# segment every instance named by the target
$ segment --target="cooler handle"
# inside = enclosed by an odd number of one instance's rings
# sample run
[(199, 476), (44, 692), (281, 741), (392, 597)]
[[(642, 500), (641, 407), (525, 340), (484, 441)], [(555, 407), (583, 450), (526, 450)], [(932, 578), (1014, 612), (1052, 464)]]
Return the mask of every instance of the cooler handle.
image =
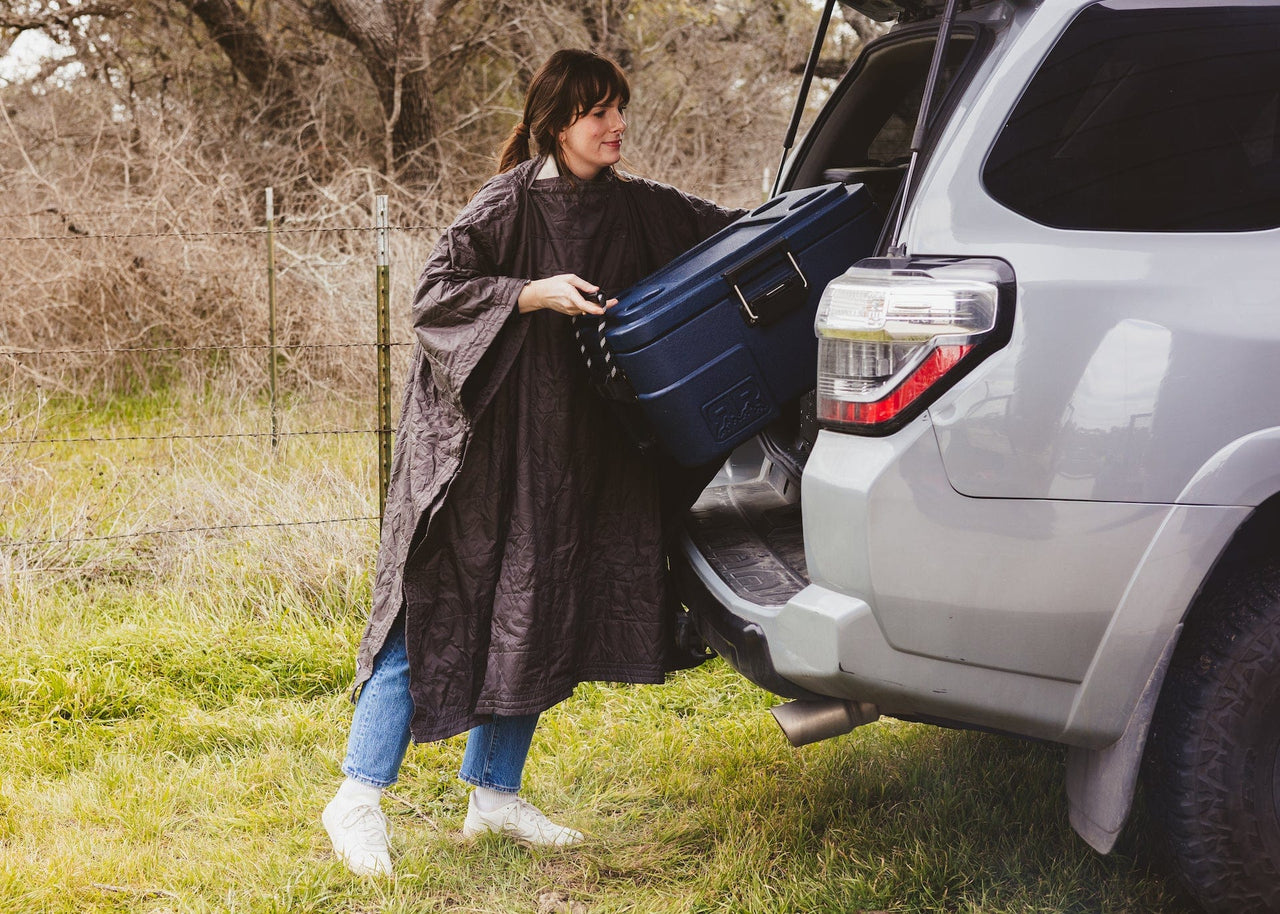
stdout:
[[(789, 248), (788, 241), (785, 237), (762, 251), (754, 254), (725, 271), (722, 275), (739, 299), (741, 316), (751, 326), (772, 323), (804, 303), (807, 297), (808, 281)], [(795, 274), (748, 300), (739, 285), (739, 280), (742, 275), (766, 261), (776, 258), (779, 252), (785, 255)]]

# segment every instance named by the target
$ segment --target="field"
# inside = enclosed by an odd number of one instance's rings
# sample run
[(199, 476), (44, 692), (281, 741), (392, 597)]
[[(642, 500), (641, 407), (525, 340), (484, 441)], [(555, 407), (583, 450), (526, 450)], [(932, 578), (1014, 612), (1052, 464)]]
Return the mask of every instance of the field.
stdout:
[[(1129, 824), (1116, 854), (1099, 858), (1067, 825), (1060, 749), (1006, 738), (886, 720), (814, 746), (792, 750), (766, 712), (775, 701), (716, 659), (659, 687), (586, 686), (542, 719), (527, 772), (526, 796), (591, 837), (580, 850), (535, 853), (492, 839), (469, 844), (458, 834), (467, 796), (456, 774), (463, 739), (414, 747), (386, 805), (395, 831), (397, 878), (361, 881), (334, 860), (317, 817), (336, 785), (350, 712), (347, 691), (367, 606), (377, 521), (356, 519), (376, 513), (374, 447), (368, 435), (299, 435), (271, 448), (262, 404), (204, 392), (89, 401), (8, 404), (9, 442), (25, 434), (19, 416), (42, 415), (37, 442), (0, 450), (0, 913), (50, 912), (802, 912), (1181, 912), (1185, 909), (1150, 865), (1139, 820)], [(339, 402), (289, 408), (285, 430), (363, 428), (365, 407)], [(172, 439), (198, 415), (200, 430), (242, 438)]]

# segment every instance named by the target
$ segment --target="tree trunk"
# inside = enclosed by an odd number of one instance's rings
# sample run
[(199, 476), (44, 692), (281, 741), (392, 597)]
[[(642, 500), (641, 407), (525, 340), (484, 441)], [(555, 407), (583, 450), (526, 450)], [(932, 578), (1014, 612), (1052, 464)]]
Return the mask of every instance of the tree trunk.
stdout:
[(411, 0), (329, 0), (326, 4), (341, 22), (345, 38), (355, 44), (372, 79), (383, 110), (387, 141), (385, 168), (389, 171), (406, 170), (412, 173), (424, 169), (427, 158), (425, 150), (435, 135), (435, 119), (432, 104), (433, 83), (429, 72), (421, 6)]
[(214, 40), (224, 52), (236, 72), (246, 80), (255, 92), (266, 97), (270, 103), (282, 110), (291, 110), (298, 96), (294, 75), (289, 64), (274, 53), (258, 29), (235, 0), (181, 0), (204, 25)]

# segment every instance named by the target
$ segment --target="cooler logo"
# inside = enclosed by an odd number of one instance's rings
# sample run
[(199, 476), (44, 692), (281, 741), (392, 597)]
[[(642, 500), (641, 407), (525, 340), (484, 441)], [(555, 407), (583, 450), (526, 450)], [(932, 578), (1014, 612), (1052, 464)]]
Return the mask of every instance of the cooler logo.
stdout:
[(703, 415), (708, 427), (716, 441), (725, 441), (770, 413), (770, 408), (755, 377), (747, 377), (702, 407)]

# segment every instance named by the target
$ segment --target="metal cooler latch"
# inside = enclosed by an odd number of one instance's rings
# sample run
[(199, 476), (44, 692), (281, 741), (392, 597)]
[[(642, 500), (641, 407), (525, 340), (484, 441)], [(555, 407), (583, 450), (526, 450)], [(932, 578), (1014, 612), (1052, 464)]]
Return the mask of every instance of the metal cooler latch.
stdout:
[[(746, 258), (721, 274), (737, 296), (740, 303), (740, 313), (749, 326), (765, 326), (774, 322), (807, 302), (808, 281), (788, 246), (787, 239), (783, 238), (769, 247)], [(794, 273), (747, 298), (741, 287), (744, 275), (751, 273), (759, 275), (769, 266), (771, 261), (777, 261), (780, 254), (784, 255)]]

